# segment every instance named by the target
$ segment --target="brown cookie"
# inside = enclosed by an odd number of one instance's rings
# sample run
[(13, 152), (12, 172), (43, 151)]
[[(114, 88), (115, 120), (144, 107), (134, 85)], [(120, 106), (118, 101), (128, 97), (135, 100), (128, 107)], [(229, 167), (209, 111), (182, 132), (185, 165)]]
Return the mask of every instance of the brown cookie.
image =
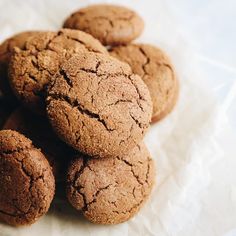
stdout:
[(0, 219), (11, 225), (25, 225), (34, 223), (40, 217), (45, 214), (48, 210), (54, 195), (55, 189), (55, 182), (50, 165), (42, 153), (33, 146), (32, 142), (20, 133), (10, 130), (2, 130), (0, 133), (0, 205)]
[(9, 77), (13, 90), (18, 98), (23, 102), (23, 104), (35, 112), (42, 114), (44, 113), (44, 102), (45, 88), (53, 76), (58, 70), (62, 61), (69, 57), (76, 52), (80, 53), (84, 51), (90, 51), (94, 52), (107, 53), (106, 48), (101, 45), (99, 41), (95, 39), (91, 36), (81, 31), (65, 29), (58, 32), (59, 33), (49, 32), (44, 32), (39, 35), (32, 37), (27, 41), (24, 49), (20, 50), (21, 49), (16, 50), (11, 59), (11, 62), (9, 68)]
[(77, 150), (92, 156), (100, 158), (114, 156), (119, 154), (123, 154), (132, 149), (135, 145), (141, 141), (148, 127), (151, 119), (152, 105), (150, 95), (146, 86), (138, 75), (132, 74), (130, 67), (125, 63), (105, 54), (85, 53), (86, 54), (75, 55), (63, 65), (61, 71), (55, 77), (48, 89), (47, 106), (47, 111), (48, 117), (56, 133), (67, 143)]
[(13, 36), (12, 37), (5, 40), (0, 46), (0, 94), (3, 98), (9, 100), (7, 101), (15, 102), (15, 98), (13, 94), (9, 84), (7, 70), (8, 72), (8, 67), (11, 55), (12, 55), (14, 47), (23, 48), (24, 48), (26, 40), (30, 37), (38, 34), (38, 31), (25, 31), (27, 32), (22, 32)]
[(136, 146), (132, 151), (125, 155), (106, 159), (92, 159), (82, 155), (78, 155), (76, 159), (73, 160), (68, 170), (67, 183), (67, 196), (70, 203), (78, 210), (82, 210), (86, 218), (94, 223), (105, 224), (117, 224), (126, 221), (135, 215), (139, 210), (150, 194), (154, 183), (154, 164), (147, 149), (144, 144)]
[(38, 116), (25, 109), (21, 107), (13, 112), (9, 117), (3, 127), (3, 129), (9, 129), (17, 131), (23, 134), (27, 137), (31, 139), (36, 146), (42, 150), (46, 157), (52, 167), (53, 171), (57, 181), (64, 177), (64, 173), (63, 168), (69, 161), (70, 157), (72, 153), (71, 149), (56, 136), (53, 131), (47, 119), (43, 117)]
[(152, 122), (158, 121), (166, 116), (173, 108), (177, 100), (179, 87), (173, 67), (169, 59), (165, 53), (160, 49), (154, 46), (146, 44), (130, 44), (126, 46), (115, 47), (111, 50), (110, 54), (115, 57), (129, 64), (132, 68), (133, 72), (141, 76), (141, 77), (146, 84), (150, 92), (153, 104), (153, 109)]
[(142, 32), (144, 27), (144, 23), (140, 16), (135, 12), (125, 7), (114, 5), (99, 4), (101, 5), (94, 5), (83, 8), (76, 12), (71, 15), (65, 22), (63, 27), (66, 28), (78, 29), (86, 32), (92, 35), (96, 38), (100, 40), (104, 45), (116, 45), (125, 44), (130, 42), (139, 36)]

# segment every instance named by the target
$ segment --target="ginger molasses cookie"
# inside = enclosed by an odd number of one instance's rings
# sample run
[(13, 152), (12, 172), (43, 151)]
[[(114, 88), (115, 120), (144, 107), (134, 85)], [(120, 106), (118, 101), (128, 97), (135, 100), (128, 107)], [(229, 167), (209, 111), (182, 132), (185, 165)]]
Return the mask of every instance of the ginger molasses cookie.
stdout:
[(96, 38), (100, 40), (104, 45), (116, 45), (125, 44), (130, 42), (136, 38), (142, 33), (144, 26), (144, 22), (138, 14), (132, 10), (122, 6), (101, 4), (99, 5), (93, 5), (83, 8), (76, 12), (71, 15), (64, 23), (64, 28), (68, 28), (77, 29), (84, 31), (92, 35)]
[(103, 53), (107, 53), (106, 48), (101, 45), (100, 42), (84, 32), (76, 30), (64, 29), (56, 33), (52, 32), (44, 32), (39, 35), (30, 38), (23, 49), (17, 49), (13, 55), (11, 61), (9, 68), (9, 77), (12, 88), (16, 95), (23, 104), (35, 112), (42, 114), (44, 113), (44, 104), (45, 88), (53, 76), (58, 70), (62, 61), (68, 58), (76, 52), (79, 53), (86, 51), (98, 52)]
[(11, 130), (2, 130), (0, 133), (0, 206), (0, 219), (11, 225), (26, 225), (34, 223), (40, 217), (45, 214), (48, 210), (54, 195), (55, 189), (55, 182), (50, 165), (40, 150), (35, 148), (30, 140), (21, 134)]
[(148, 87), (152, 99), (153, 105), (153, 109), (152, 122), (158, 121), (166, 116), (173, 108), (177, 100), (179, 86), (176, 77), (173, 67), (169, 59), (165, 53), (160, 49), (154, 46), (146, 44), (130, 44), (126, 46), (115, 47), (111, 50), (110, 54), (115, 57), (123, 61), (128, 63), (131, 67), (134, 73), (140, 75), (143, 80)]
[(22, 134), (29, 138), (33, 141), (34, 145), (41, 149), (45, 156), (49, 162), (52, 168), (57, 181), (64, 177), (64, 167), (69, 161), (72, 151), (66, 144), (59, 139), (53, 131), (48, 121), (45, 117), (38, 116), (34, 114), (28, 110), (22, 107), (15, 109), (9, 117), (3, 127), (3, 129), (9, 129), (17, 131)]
[(3, 99), (5, 99), (11, 102), (15, 102), (15, 98), (10, 87), (8, 79), (8, 72), (7, 74), (9, 62), (14, 48), (14, 47), (23, 48), (24, 48), (26, 40), (30, 37), (38, 34), (38, 31), (25, 31), (27, 32), (22, 32), (11, 37), (5, 40), (0, 46), (0, 98), (2, 95)]
[(61, 68), (60, 72), (55, 76), (48, 88), (47, 107), (47, 114), (53, 128), (60, 138), (77, 150), (94, 157), (100, 158), (114, 156), (119, 154), (123, 154), (132, 149), (135, 145), (141, 141), (148, 127), (151, 119), (152, 109), (152, 105), (150, 95), (148, 90), (141, 78), (137, 75), (132, 74), (131, 69), (128, 64), (122, 62), (108, 55), (95, 53), (83, 53), (85, 54), (75, 55), (68, 60)]
[(122, 156), (118, 156), (114, 158), (100, 159), (92, 159), (86, 156), (78, 155), (77, 158), (72, 161), (68, 170), (67, 185), (67, 196), (69, 201), (77, 210), (81, 210), (87, 219), (95, 223), (104, 224), (117, 224), (126, 221), (135, 215), (139, 210), (150, 194), (154, 183), (154, 164), (147, 149), (143, 143), (135, 147), (132, 151)]

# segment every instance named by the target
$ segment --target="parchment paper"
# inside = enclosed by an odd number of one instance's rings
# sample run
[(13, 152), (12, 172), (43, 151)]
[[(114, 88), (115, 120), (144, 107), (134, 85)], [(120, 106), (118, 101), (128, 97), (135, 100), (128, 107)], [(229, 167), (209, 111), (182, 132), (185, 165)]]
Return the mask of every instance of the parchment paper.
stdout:
[[(157, 171), (156, 185), (151, 197), (146, 205), (136, 217), (126, 223), (113, 226), (100, 226), (91, 224), (65, 202), (59, 199), (55, 200), (48, 214), (31, 227), (16, 228), (0, 223), (0, 236), (32, 236), (53, 235), (58, 236), (87, 235), (95, 236), (118, 235), (133, 235), (210, 236), (215, 235), (236, 236), (236, 183), (235, 133), (236, 125), (235, 118), (236, 110), (235, 105), (236, 85), (235, 80), (236, 52), (235, 16), (235, 5), (233, 1), (191, 1), (183, 0), (179, 1), (171, 0), (164, 1), (158, 0), (147, 1), (139, 0), (102, 1), (118, 3), (129, 6), (139, 12), (146, 22), (146, 27), (142, 36), (136, 41), (152, 43), (160, 47), (168, 53), (175, 66), (180, 84), (180, 95), (176, 108), (167, 118), (151, 127), (145, 138), (146, 143), (156, 163)], [(101, 1), (73, 0), (68, 1), (58, 0), (42, 0), (38, 1), (30, 0), (0, 0), (0, 41), (20, 31), (30, 29), (46, 29), (56, 30), (61, 26), (64, 19), (72, 12), (82, 6)]]

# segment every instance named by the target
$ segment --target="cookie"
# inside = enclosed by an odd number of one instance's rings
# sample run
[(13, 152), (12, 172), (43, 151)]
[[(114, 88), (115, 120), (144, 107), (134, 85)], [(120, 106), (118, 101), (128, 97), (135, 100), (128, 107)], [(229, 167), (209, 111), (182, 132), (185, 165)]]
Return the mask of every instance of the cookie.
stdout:
[(125, 155), (106, 159), (92, 159), (87, 156), (79, 155), (71, 163), (68, 170), (67, 183), (67, 197), (72, 206), (78, 210), (81, 210), (86, 218), (94, 223), (103, 224), (117, 224), (128, 220), (138, 212), (150, 194), (154, 183), (154, 164), (147, 149), (144, 144), (138, 145), (131, 151)]
[(3, 127), (3, 129), (9, 129), (17, 131), (22, 134), (31, 139), (36, 146), (42, 150), (50, 164), (53, 170), (54, 175), (58, 181), (64, 177), (64, 173), (63, 169), (65, 165), (69, 162), (71, 154), (72, 154), (72, 150), (55, 135), (47, 119), (43, 117), (36, 115), (25, 109), (21, 107), (12, 112)]
[(8, 67), (11, 55), (15, 46), (16, 47), (23, 49), (25, 45), (25, 41), (30, 37), (38, 34), (38, 31), (25, 31), (27, 32), (22, 32), (11, 37), (5, 40), (0, 46), (0, 95), (2, 98), (14, 103), (16, 99), (15, 98), (10, 87), (8, 80), (8, 75), (7, 70), (8, 72)]
[(115, 57), (129, 64), (131, 67), (134, 73), (139, 74), (149, 89), (153, 104), (152, 122), (158, 121), (165, 117), (173, 108), (177, 100), (179, 87), (174, 70), (169, 58), (167, 56), (162, 50), (154, 46), (146, 44), (130, 44), (126, 46), (115, 47), (111, 50), (110, 54)]
[(57, 74), (48, 88), (47, 107), (47, 114), (52, 126), (59, 137), (75, 149), (94, 157), (100, 158), (113, 156), (125, 153), (141, 141), (148, 127), (151, 119), (152, 105), (150, 95), (148, 90), (141, 78), (137, 75), (132, 74), (131, 69), (128, 65), (110, 56), (104, 54), (88, 53), (77, 55), (73, 55), (62, 67), (59, 74)]
[(9, 68), (9, 77), (12, 88), (16, 95), (22, 103), (36, 113), (43, 114), (45, 110), (44, 104), (45, 88), (55, 73), (59, 70), (61, 62), (69, 57), (76, 52), (80, 53), (84, 51), (90, 51), (94, 52), (107, 53), (106, 48), (101, 45), (99, 41), (95, 39), (91, 36), (81, 31), (76, 30), (64, 29), (56, 33), (52, 32), (44, 32), (39, 35), (32, 37), (27, 41), (24, 50), (17, 49), (14, 54), (13, 54)]
[(96, 38), (100, 40), (104, 45), (115, 45), (126, 44), (130, 42), (139, 36), (142, 32), (144, 27), (144, 23), (140, 16), (135, 12), (130, 9), (121, 6), (104, 4), (94, 5), (83, 8), (76, 12), (71, 15), (64, 23), (64, 28), (68, 28), (77, 29), (84, 31), (92, 35)]
[(2, 130), (0, 133), (0, 209), (0, 219), (11, 225), (28, 225), (33, 223), (48, 211), (50, 205), (54, 195), (55, 189), (55, 182), (50, 165), (40, 150), (35, 148), (30, 140), (21, 134), (11, 130)]

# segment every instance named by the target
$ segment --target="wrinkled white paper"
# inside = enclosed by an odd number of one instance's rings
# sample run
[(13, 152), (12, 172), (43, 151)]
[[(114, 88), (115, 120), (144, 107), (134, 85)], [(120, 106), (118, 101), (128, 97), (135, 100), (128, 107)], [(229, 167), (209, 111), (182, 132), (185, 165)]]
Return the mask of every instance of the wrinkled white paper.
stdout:
[[(146, 136), (145, 141), (156, 163), (157, 171), (156, 185), (151, 197), (145, 206), (138, 215), (126, 223), (113, 226), (102, 226), (91, 224), (65, 202), (59, 199), (55, 200), (48, 214), (31, 227), (16, 228), (0, 223), (0, 236), (31, 236), (52, 235), (59, 236), (88, 235), (94, 236), (119, 235), (198, 236), (236, 236), (236, 180), (235, 135), (233, 131), (236, 127), (235, 118), (236, 108), (236, 85), (235, 81), (236, 73), (236, 38), (234, 22), (235, 6), (234, 1), (191, 1), (183, 0), (179, 1), (169, 0), (165, 1), (157, 0), (119, 0), (103, 2), (124, 4), (136, 10), (144, 18), (146, 25), (144, 33), (137, 41), (155, 44), (167, 52), (175, 65), (180, 85), (180, 95), (176, 108), (166, 119), (152, 126)], [(101, 1), (75, 0), (66, 1), (60, 0), (42, 0), (38, 1), (30, 0), (0, 0), (0, 41), (20, 31), (32, 29), (56, 30), (61, 26), (64, 19), (72, 12), (82, 6)]]

